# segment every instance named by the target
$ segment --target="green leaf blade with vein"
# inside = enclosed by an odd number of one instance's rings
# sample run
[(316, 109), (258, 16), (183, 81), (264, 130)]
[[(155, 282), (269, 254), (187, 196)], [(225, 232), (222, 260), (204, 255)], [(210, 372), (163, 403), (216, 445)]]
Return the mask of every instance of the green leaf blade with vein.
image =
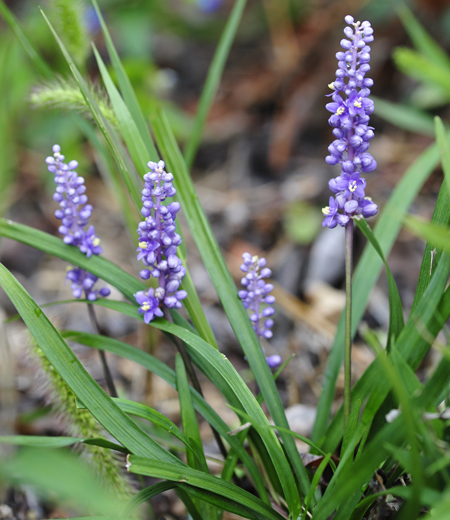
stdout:
[[(165, 116), (161, 111), (157, 111), (152, 118), (152, 124), (158, 146), (177, 179), (178, 195), (195, 242), (235, 333), (242, 347), (263, 394), (265, 401), (275, 423), (284, 427), (289, 428), (282, 404), (270, 371), (263, 353), (245, 310), (238, 298), (236, 288), (202, 208), (183, 159)], [(291, 437), (281, 434), (284, 446), (304, 495), (309, 488), (309, 480), (295, 444)], [(300, 503), (291, 474), (284, 472), (284, 476), (289, 483), (284, 489), (291, 496), (293, 509), (291, 513), (300, 512)]]
[(356, 221), (359, 228), (375, 249), (379, 255), (385, 266), (388, 281), (389, 297), (389, 314), (388, 347), (399, 335), (403, 329), (404, 325), (403, 312), (403, 308), (401, 300), (395, 280), (391, 272), (388, 264), (385, 258), (381, 248), (377, 240), (369, 226), (365, 220)]
[[(437, 146), (432, 145), (418, 157), (405, 173), (403, 177), (394, 190), (379, 217), (374, 230), (374, 234), (378, 241), (385, 257), (387, 257), (401, 228), (401, 218), (406, 212), (424, 183), (438, 163), (439, 158)], [(317, 416), (312, 435), (312, 440), (317, 443), (324, 435), (330, 415), (338, 374), (344, 357), (344, 320), (342, 315), (339, 321), (338, 329), (335, 338), (328, 360), (321, 397), (318, 405)], [(364, 312), (371, 291), (379, 275), (383, 264), (375, 250), (367, 246), (354, 273), (353, 282), (354, 289), (353, 294), (352, 333), (354, 335)]]

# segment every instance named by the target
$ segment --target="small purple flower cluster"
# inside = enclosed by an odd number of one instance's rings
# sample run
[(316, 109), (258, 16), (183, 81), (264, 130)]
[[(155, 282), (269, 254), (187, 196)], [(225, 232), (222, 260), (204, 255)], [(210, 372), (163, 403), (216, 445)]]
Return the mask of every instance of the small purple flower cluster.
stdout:
[[(239, 291), (238, 295), (243, 302), (245, 308), (251, 311), (250, 319), (258, 338), (262, 336), (267, 339), (271, 338), (273, 334), (271, 330), (274, 322), (270, 317), (274, 315), (275, 311), (271, 306), (275, 301), (275, 297), (269, 294), (273, 289), (273, 285), (264, 281), (264, 279), (272, 275), (271, 270), (266, 267), (266, 262), (265, 258), (259, 258), (247, 252), (242, 255), (244, 262), (240, 267), (241, 271), (247, 274), (240, 281), (246, 289)], [(281, 357), (277, 355), (265, 357), (270, 367), (277, 367), (281, 362)], [(263, 304), (268, 305), (261, 310)]]
[[(86, 232), (84, 228), (87, 226), (92, 213), (92, 205), (87, 204), (86, 188), (84, 184), (84, 178), (75, 173), (79, 163), (73, 159), (68, 164), (64, 163), (65, 157), (61, 154), (59, 145), (53, 145), (53, 155), (46, 158), (49, 171), (55, 175), (56, 190), (53, 199), (60, 204), (60, 209), (55, 211), (55, 217), (62, 221), (59, 231), (63, 236), (64, 243), (75, 246), (88, 257), (101, 254), (100, 240), (95, 234), (94, 226), (90, 226)], [(79, 267), (68, 268), (66, 280), (71, 282), (71, 288), (75, 298), (80, 298), (84, 292), (87, 300), (94, 301), (100, 296), (106, 297), (111, 293), (107, 287), (99, 290), (93, 290), (94, 284), (99, 278)]]
[(374, 109), (374, 102), (368, 98), (373, 80), (364, 76), (370, 69), (370, 44), (373, 40), (373, 29), (368, 21), (355, 22), (352, 16), (345, 16), (345, 22), (350, 25), (344, 29), (345, 38), (340, 43), (344, 51), (337, 52), (338, 66), (336, 73), (336, 80), (328, 86), (334, 91), (331, 95), (334, 102), (326, 104), (326, 109), (334, 114), (329, 118), (329, 123), (333, 128), (333, 135), (337, 138), (328, 148), (330, 155), (326, 157), (326, 162), (331, 165), (340, 164), (342, 174), (328, 183), (336, 198), (330, 197), (328, 207), (322, 208), (325, 218), (322, 225), (333, 229), (338, 224), (345, 226), (351, 217), (360, 216), (367, 218), (375, 215), (378, 209), (376, 204), (372, 202), (370, 198), (365, 196), (366, 180), (360, 177), (361, 172), (367, 173), (375, 170), (377, 163), (367, 151), (374, 136), (373, 127), (369, 126), (369, 117)]
[(182, 242), (180, 235), (176, 233), (175, 219), (180, 207), (179, 202), (172, 202), (166, 205), (161, 204), (167, 199), (176, 195), (176, 189), (172, 186), (173, 175), (164, 171), (165, 164), (162, 160), (157, 163), (149, 161), (148, 166), (151, 171), (144, 175), (145, 186), (142, 192), (143, 207), (141, 212), (145, 220), (140, 223), (137, 231), (139, 236), (138, 252), (137, 259), (142, 261), (147, 268), (140, 272), (140, 277), (146, 280), (151, 276), (158, 279), (159, 286), (155, 289), (151, 288), (136, 293), (135, 297), (140, 306), (139, 312), (144, 315), (144, 320), (147, 324), (155, 317), (162, 317), (163, 313), (160, 307), (161, 302), (169, 308), (178, 308), (182, 306), (181, 301), (187, 297), (186, 291), (179, 289), (182, 280), (186, 274), (186, 270), (177, 254), (177, 248)]

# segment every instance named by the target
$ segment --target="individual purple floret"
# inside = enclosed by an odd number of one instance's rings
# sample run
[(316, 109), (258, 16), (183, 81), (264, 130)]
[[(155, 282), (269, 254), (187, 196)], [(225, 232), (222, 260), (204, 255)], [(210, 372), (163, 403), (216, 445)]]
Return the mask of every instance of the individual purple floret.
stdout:
[(345, 22), (350, 25), (344, 29), (345, 39), (341, 40), (342, 51), (337, 53), (338, 65), (335, 81), (328, 86), (333, 90), (332, 101), (325, 106), (332, 114), (328, 122), (333, 128), (333, 135), (337, 138), (328, 148), (330, 155), (326, 157), (326, 162), (331, 165), (340, 165), (342, 174), (328, 183), (331, 191), (336, 194), (335, 198), (330, 197), (330, 205), (322, 210), (325, 217), (322, 225), (332, 228), (339, 224), (344, 227), (351, 217), (371, 217), (377, 213), (377, 205), (365, 196), (366, 180), (360, 176), (361, 172), (372, 172), (377, 166), (376, 162), (368, 152), (370, 140), (374, 137), (373, 127), (369, 126), (369, 117), (374, 109), (374, 102), (368, 98), (374, 80), (364, 77), (370, 69), (370, 44), (373, 40), (373, 29), (368, 21), (357, 22), (350, 16), (345, 16)]
[[(273, 285), (264, 281), (264, 278), (271, 276), (271, 270), (266, 267), (266, 262), (265, 258), (259, 258), (247, 252), (242, 255), (244, 262), (240, 267), (240, 270), (247, 274), (242, 278), (241, 283), (247, 289), (239, 291), (238, 295), (241, 299), (245, 308), (251, 311), (250, 319), (254, 329), (258, 337), (271, 338), (273, 334), (271, 330), (274, 323), (270, 317), (276, 312), (271, 306), (275, 301), (275, 297), (269, 294), (273, 289)], [(270, 367), (277, 367), (281, 362), (280, 356), (270, 356), (266, 358)]]
[(161, 204), (167, 199), (174, 196), (176, 191), (172, 184), (173, 175), (164, 171), (165, 164), (162, 160), (157, 163), (153, 162), (147, 163), (150, 170), (144, 177), (145, 184), (142, 194), (143, 207), (141, 212), (145, 219), (140, 223), (137, 231), (139, 236), (138, 252), (137, 259), (142, 261), (146, 268), (140, 272), (141, 278), (146, 279), (153, 277), (158, 279), (158, 288), (139, 292), (135, 294), (136, 301), (140, 304), (140, 313), (144, 314), (144, 320), (147, 324), (156, 316), (164, 315), (159, 307), (162, 303), (169, 308), (181, 308), (181, 301), (187, 297), (186, 291), (179, 289), (182, 280), (187, 272), (177, 254), (177, 248), (182, 242), (180, 235), (176, 233), (175, 219), (180, 207), (179, 202), (172, 202), (166, 205)]
[[(95, 229), (92, 225), (86, 230), (93, 207), (87, 203), (86, 189), (83, 178), (76, 173), (78, 162), (73, 160), (67, 164), (64, 162), (65, 158), (60, 152), (60, 145), (53, 145), (54, 155), (46, 158), (49, 171), (55, 175), (56, 190), (53, 199), (60, 204), (60, 209), (55, 211), (55, 217), (62, 221), (58, 231), (64, 236), (63, 240), (66, 244), (78, 247), (88, 258), (92, 255), (99, 255), (102, 251), (100, 240), (95, 234)], [(92, 274), (79, 267), (69, 268), (66, 278), (66, 282), (70, 281), (74, 297), (79, 299), (84, 291), (87, 300), (95, 301), (98, 296), (107, 296), (111, 293), (107, 287), (95, 291), (93, 287), (98, 278)]]

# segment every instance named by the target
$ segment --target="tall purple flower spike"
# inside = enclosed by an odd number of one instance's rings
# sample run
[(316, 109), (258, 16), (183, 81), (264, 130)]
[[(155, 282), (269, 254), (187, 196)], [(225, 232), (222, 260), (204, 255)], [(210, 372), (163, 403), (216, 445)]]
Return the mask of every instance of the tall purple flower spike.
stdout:
[[(242, 255), (244, 262), (240, 267), (241, 271), (247, 274), (240, 281), (246, 289), (239, 291), (238, 295), (241, 299), (245, 308), (251, 311), (250, 319), (257, 336), (268, 339), (273, 336), (271, 329), (274, 323), (272, 317), (276, 311), (271, 306), (275, 301), (275, 297), (269, 294), (273, 289), (273, 285), (264, 281), (264, 279), (272, 275), (271, 270), (266, 267), (266, 262), (265, 258), (259, 258), (247, 252)], [(265, 357), (270, 367), (274, 368), (281, 364), (281, 357), (277, 355)]]
[[(53, 155), (46, 158), (49, 171), (55, 175), (56, 190), (53, 199), (60, 204), (60, 209), (55, 211), (55, 217), (62, 221), (58, 231), (64, 236), (63, 242), (76, 247), (88, 257), (101, 254), (100, 240), (95, 234), (95, 229), (92, 225), (86, 230), (93, 207), (87, 203), (86, 189), (83, 178), (76, 173), (78, 162), (73, 160), (66, 164), (59, 145), (53, 145)], [(66, 278), (66, 282), (71, 282), (71, 288), (75, 298), (81, 298), (84, 290), (86, 299), (93, 302), (100, 296), (107, 297), (110, 293), (109, 288), (94, 289), (94, 285), (99, 278), (79, 267), (69, 267)]]
[(140, 223), (137, 231), (139, 236), (138, 252), (137, 259), (142, 261), (146, 268), (140, 272), (140, 277), (146, 280), (152, 277), (157, 278), (159, 286), (155, 289), (151, 288), (147, 290), (136, 293), (135, 297), (140, 306), (139, 312), (144, 315), (144, 320), (147, 324), (156, 317), (162, 317), (163, 313), (160, 307), (163, 303), (167, 308), (178, 308), (182, 306), (181, 301), (187, 297), (187, 292), (179, 289), (182, 280), (187, 273), (177, 253), (177, 248), (182, 242), (180, 235), (176, 233), (175, 219), (180, 207), (179, 202), (172, 202), (166, 205), (161, 204), (167, 199), (176, 195), (176, 189), (172, 186), (173, 175), (164, 171), (165, 164), (162, 160), (157, 163), (153, 162), (147, 163), (150, 171), (144, 175), (145, 186), (142, 192), (143, 207), (141, 212), (145, 220)]
[(325, 106), (332, 114), (328, 122), (333, 128), (333, 135), (337, 138), (328, 148), (330, 155), (324, 160), (331, 165), (341, 165), (341, 174), (329, 182), (329, 186), (335, 197), (330, 197), (329, 205), (322, 210), (325, 217), (322, 225), (333, 229), (338, 225), (345, 226), (352, 217), (371, 217), (377, 213), (378, 207), (365, 194), (366, 180), (360, 177), (361, 172), (367, 173), (376, 170), (377, 163), (368, 152), (370, 140), (374, 137), (373, 127), (369, 126), (369, 117), (374, 109), (374, 103), (368, 97), (374, 80), (364, 77), (370, 69), (370, 44), (373, 40), (373, 29), (368, 21), (355, 22), (352, 16), (346, 16), (345, 21), (349, 26), (344, 29), (345, 39), (341, 40), (341, 47), (345, 50), (336, 54), (338, 65), (335, 81), (328, 86), (333, 90), (332, 101)]

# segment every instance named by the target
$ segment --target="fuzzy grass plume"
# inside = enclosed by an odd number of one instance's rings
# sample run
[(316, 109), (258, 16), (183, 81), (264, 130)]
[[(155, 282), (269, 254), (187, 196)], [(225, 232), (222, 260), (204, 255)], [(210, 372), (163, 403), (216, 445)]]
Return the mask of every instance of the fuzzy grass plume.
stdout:
[(84, 0), (52, 0), (51, 5), (55, 20), (55, 24), (64, 43), (78, 67), (83, 68), (90, 49), (89, 39), (85, 19), (86, 6)]
[[(51, 397), (53, 406), (65, 420), (69, 427), (70, 433), (83, 438), (106, 438), (102, 429), (88, 410), (77, 408), (75, 395), (51, 364), (38, 346), (34, 344), (33, 351), (39, 360), (42, 368), (46, 375), (51, 386)], [(81, 449), (87, 454), (88, 458), (98, 475), (100, 480), (113, 490), (120, 499), (127, 500), (136, 492), (121, 470), (122, 463), (111, 450), (105, 449), (94, 445), (82, 444)]]
[[(90, 111), (83, 96), (75, 82), (62, 78), (58, 78), (52, 81), (43, 83), (39, 86), (35, 87), (29, 97), (29, 100), (34, 107), (43, 108), (63, 109), (69, 111), (74, 110), (87, 119), (92, 120), (92, 116)], [(107, 96), (99, 86), (91, 84), (90, 87), (91, 92), (103, 115), (107, 120), (109, 124), (115, 128), (118, 126), (117, 120), (108, 100)]]

